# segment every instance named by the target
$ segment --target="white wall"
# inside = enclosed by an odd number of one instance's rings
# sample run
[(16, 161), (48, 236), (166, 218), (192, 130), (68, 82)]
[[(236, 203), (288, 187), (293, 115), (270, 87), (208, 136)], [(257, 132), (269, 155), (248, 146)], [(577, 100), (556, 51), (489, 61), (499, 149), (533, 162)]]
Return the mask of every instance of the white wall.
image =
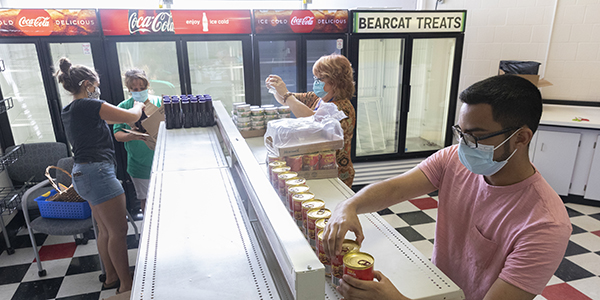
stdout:
[[(473, 83), (490, 76), (497, 74), (499, 60), (534, 60), (542, 63), (539, 74), (555, 85), (541, 88), (543, 99), (571, 100), (600, 102), (600, 0), (444, 0), (443, 4), (438, 4), (438, 9), (467, 9), (467, 19), (460, 85), (461, 91)], [(432, 9), (436, 6), (434, 0), (425, 0), (424, 9)]]

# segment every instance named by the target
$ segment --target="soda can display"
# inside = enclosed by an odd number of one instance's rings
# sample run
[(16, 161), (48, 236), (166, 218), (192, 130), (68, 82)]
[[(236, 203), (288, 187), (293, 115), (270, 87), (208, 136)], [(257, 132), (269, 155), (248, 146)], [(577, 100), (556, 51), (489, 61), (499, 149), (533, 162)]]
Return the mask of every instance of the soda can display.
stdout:
[(298, 174), (298, 173), (290, 171), (282, 173), (281, 172), (278, 176), (278, 180), (277, 189), (279, 195), (281, 199), (285, 202), (287, 194), (287, 192), (285, 188), (286, 186), (286, 181), (292, 179), (297, 178)]
[(373, 270), (374, 262), (374, 258), (369, 254), (362, 252), (354, 252), (346, 254), (343, 258), (343, 274), (346, 274), (358, 279), (363, 280), (372, 281), (374, 278), (374, 268)]
[(315, 209), (320, 209), (325, 207), (325, 203), (323, 200), (317, 199), (313, 199), (308, 201), (303, 202), (301, 207), (302, 215), (302, 230), (307, 240), (310, 240), (308, 235), (307, 234), (308, 230), (307, 219), (307, 215), (310, 210)]
[(296, 178), (288, 180), (285, 183), (285, 205), (289, 212), (290, 208), (290, 202), (289, 197), (291, 197), (291, 195), (289, 195), (289, 191), (291, 187), (305, 186), (306, 182), (305, 178), (297, 177)]
[(288, 189), (287, 195), (288, 201), (288, 208), (290, 212), (291, 215), (294, 216), (294, 203), (292, 198), (294, 194), (297, 194), (305, 192), (309, 192), (309, 187), (305, 185), (296, 185), (298, 186), (293, 186), (289, 188)]
[(289, 172), (290, 171), (290, 167), (288, 166), (279, 166), (281, 167), (273, 168), (271, 171), (271, 178), (270, 176), (272, 186), (273, 186), (276, 191), (278, 190), (278, 175), (285, 172)]
[(286, 165), (285, 161), (278, 160), (278, 157), (275, 157), (275, 159), (271, 161), (271, 157), (266, 158), (269, 160), (268, 165), (268, 176), (270, 180), (272, 177), (272, 169), (286, 166)]
[(323, 231), (329, 219), (330, 218), (321, 218), (323, 219), (318, 219), (315, 223), (315, 236), (314, 238), (316, 242), (317, 238), (317, 237), (320, 232)]
[(288, 166), (290, 166), (292, 171), (297, 172), (302, 171), (303, 163), (303, 155), (293, 155), (295, 156), (291, 156), (285, 157), (285, 160)]
[(331, 262), (329, 258), (325, 253), (323, 243), (323, 238), (324, 232), (322, 231), (317, 234), (317, 254), (320, 261), (325, 267), (325, 275), (327, 276), (331, 276)]
[(336, 255), (335, 257), (331, 258), (332, 270), (332, 284), (335, 286), (339, 286), (339, 281), (343, 275), (343, 258), (347, 253), (356, 252), (360, 251), (360, 247), (356, 241), (348, 239), (345, 239), (342, 244), (342, 249), (340, 255)]
[(306, 171), (318, 170), (319, 168), (319, 163), (320, 157), (319, 153), (313, 153), (309, 154), (304, 154), (303, 157), (303, 170)]
[(298, 226), (298, 227), (302, 228), (302, 204), (304, 201), (311, 200), (315, 198), (314, 194), (310, 192), (303, 192), (292, 195), (293, 205), (293, 209), (294, 219), (295, 219)]
[(307, 235), (309, 239), (310, 244), (314, 251), (316, 249), (315, 231), (316, 229), (316, 221), (320, 219), (327, 219), (331, 217), (331, 210), (324, 208), (314, 208), (309, 210), (307, 214)]
[(319, 164), (319, 169), (323, 170), (326, 169), (334, 169), (336, 166), (336, 151), (331, 150), (333, 151), (326, 151), (319, 153), (321, 154)]

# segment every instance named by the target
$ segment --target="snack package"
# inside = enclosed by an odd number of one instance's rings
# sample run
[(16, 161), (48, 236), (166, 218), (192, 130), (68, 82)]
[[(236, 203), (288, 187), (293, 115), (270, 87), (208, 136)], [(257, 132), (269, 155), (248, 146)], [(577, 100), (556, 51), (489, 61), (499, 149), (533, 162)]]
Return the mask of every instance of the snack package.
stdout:
[(309, 117), (290, 119), (283, 119), (273, 120), (268, 122), (264, 140), (268, 153), (278, 157), (322, 151), (339, 149), (343, 147), (343, 141), (344, 135), (339, 121), (347, 117), (343, 112), (338, 110), (336, 105), (332, 103), (321, 103), (315, 114)]

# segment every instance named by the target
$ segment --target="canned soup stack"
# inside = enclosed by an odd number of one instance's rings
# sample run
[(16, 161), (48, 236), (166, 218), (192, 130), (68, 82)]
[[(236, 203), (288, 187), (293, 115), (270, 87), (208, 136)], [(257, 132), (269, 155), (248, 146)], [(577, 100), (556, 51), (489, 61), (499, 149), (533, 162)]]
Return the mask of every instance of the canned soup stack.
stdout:
[(266, 128), (266, 123), (271, 120), (291, 117), (291, 112), (289, 106), (276, 107), (272, 105), (252, 106), (243, 102), (239, 102), (237, 103), (233, 103), (232, 119), (240, 131), (263, 130)]

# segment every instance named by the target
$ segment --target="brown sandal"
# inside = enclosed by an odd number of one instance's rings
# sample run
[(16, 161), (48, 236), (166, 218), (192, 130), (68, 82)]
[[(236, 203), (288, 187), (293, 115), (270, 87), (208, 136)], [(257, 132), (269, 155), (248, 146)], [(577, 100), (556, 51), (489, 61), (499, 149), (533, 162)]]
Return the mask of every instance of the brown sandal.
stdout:
[(120, 280), (118, 279), (112, 283), (108, 284), (107, 283), (103, 283), (103, 289), (109, 289), (118, 288), (120, 285)]

